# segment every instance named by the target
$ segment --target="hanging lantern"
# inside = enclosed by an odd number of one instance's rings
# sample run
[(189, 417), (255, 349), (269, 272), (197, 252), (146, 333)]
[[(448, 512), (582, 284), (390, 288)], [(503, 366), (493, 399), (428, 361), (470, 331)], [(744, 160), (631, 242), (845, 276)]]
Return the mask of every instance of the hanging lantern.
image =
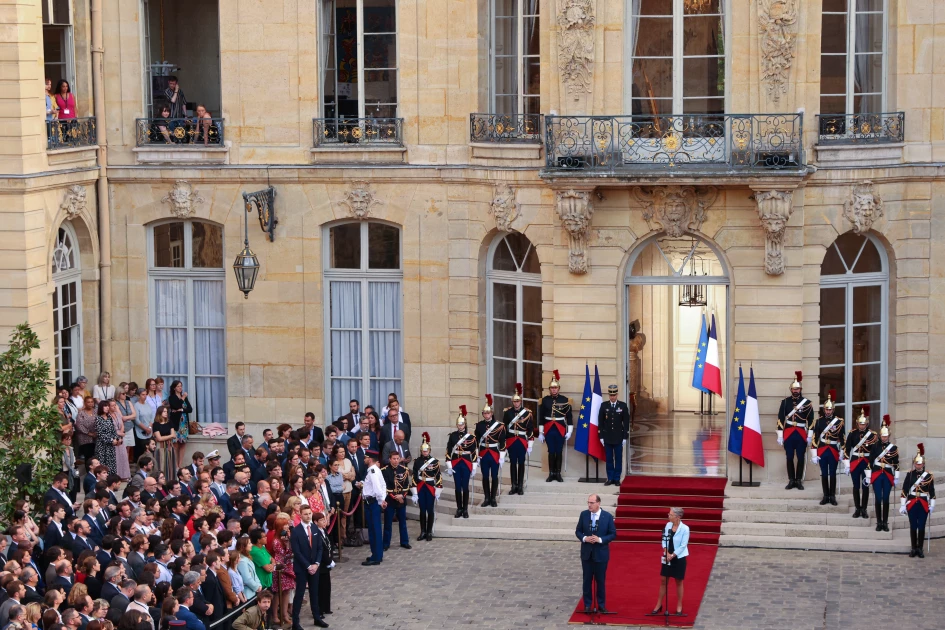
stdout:
[[(707, 286), (703, 284), (684, 284), (680, 296), (679, 306), (692, 307), (702, 307), (707, 306)], [(694, 279), (700, 276), (707, 276), (705, 261), (701, 257), (697, 256), (693, 253), (690, 257), (689, 261), (690, 265), (689, 276)]]
[(248, 235), (248, 204), (244, 204), (244, 248), (237, 256), (234, 262), (233, 266), (239, 290), (244, 293), (244, 298), (248, 300), (248, 294), (253, 290), (260, 266), (258, 259), (252, 250), (249, 246)]

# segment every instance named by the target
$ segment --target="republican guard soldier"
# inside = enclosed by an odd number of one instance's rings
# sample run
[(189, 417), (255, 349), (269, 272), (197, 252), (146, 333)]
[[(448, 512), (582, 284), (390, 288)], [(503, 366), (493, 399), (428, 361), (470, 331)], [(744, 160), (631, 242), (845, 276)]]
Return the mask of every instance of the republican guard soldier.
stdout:
[(469, 496), (469, 483), (478, 465), (478, 450), (475, 436), (468, 431), (466, 422), (467, 410), (466, 405), (460, 405), (460, 413), (456, 421), (457, 430), (451, 433), (448, 439), (445, 458), (448, 473), (453, 475), (457, 509), (454, 518), (469, 518), (468, 510)]
[(618, 388), (616, 384), (610, 384), (608, 388), (609, 401), (602, 403), (599, 409), (598, 422), (599, 438), (605, 450), (606, 460), (607, 480), (604, 485), (612, 485), (619, 486), (622, 472), (622, 456), (629, 436), (631, 415), (626, 403), (618, 400)]
[(560, 376), (558, 370), (553, 370), (553, 378), (549, 385), (549, 395), (542, 399), (539, 410), (539, 421), (542, 429), (538, 440), (547, 444), (549, 463), (549, 475), (545, 482), (557, 481), (564, 482), (561, 473), (564, 447), (572, 432), (573, 428), (572, 410), (569, 399), (560, 394)]
[(899, 479), (899, 455), (897, 446), (890, 439), (890, 418), (888, 414), (883, 416), (883, 424), (880, 430), (880, 439), (872, 445), (869, 458), (871, 472), (870, 477), (870, 483), (873, 488), (876, 505), (875, 509), (877, 522), (876, 531), (890, 531), (888, 525), (889, 501), (890, 494)]
[(823, 414), (817, 419), (813, 431), (811, 458), (812, 464), (820, 464), (823, 495), (820, 505), (837, 505), (836, 494), (836, 479), (837, 467), (843, 458), (844, 450), (845, 424), (843, 419), (835, 414), (834, 402), (836, 394), (836, 390), (829, 390), (823, 409)]
[(778, 444), (784, 447), (786, 455), (788, 482), (784, 489), (804, 489), (803, 482), (806, 450), (812, 439), (811, 429), (814, 420), (812, 403), (802, 396), (802, 371), (795, 371), (796, 379), (790, 386), (791, 396), (782, 400), (778, 414), (777, 435)]
[(515, 393), (512, 398), (512, 406), (504, 409), (503, 422), (506, 427), (506, 449), (510, 462), (511, 488), (509, 494), (524, 495), (525, 468), (527, 456), (532, 452), (534, 440), (537, 435), (537, 427), (532, 413), (524, 404), (522, 397), (522, 383), (515, 383)]
[(483, 406), (481, 414), (482, 420), (477, 423), (475, 433), (479, 448), (479, 458), (484, 494), (484, 500), (480, 507), (498, 507), (496, 496), (498, 492), (499, 480), (499, 471), (505, 459), (506, 441), (506, 428), (501, 419), (494, 419), (493, 398), (491, 394), (486, 394), (487, 403)]
[(413, 484), (409, 470), (401, 464), (400, 452), (392, 451), (389, 457), (389, 464), (381, 470), (387, 487), (387, 505), (384, 512), (383, 546), (385, 551), (389, 548), (392, 537), (392, 528), (394, 515), (398, 516), (400, 547), (411, 550), (407, 526), (406, 509), (406, 498)]
[(853, 518), (863, 517), (868, 520), (869, 487), (864, 479), (870, 475), (869, 454), (872, 446), (878, 439), (878, 434), (869, 428), (869, 405), (864, 405), (861, 409), (855, 428), (847, 436), (845, 442), (846, 459), (844, 461), (845, 471), (851, 475), (855, 510)]
[(925, 469), (924, 445), (920, 442), (917, 446), (917, 453), (913, 460), (913, 469), (906, 474), (901, 489), (901, 498), (900, 513), (908, 515), (910, 526), (910, 534), (912, 547), (910, 557), (924, 558), (923, 546), (925, 539), (925, 529), (928, 517), (934, 510), (936, 499), (933, 474)]
[(423, 441), (420, 448), (420, 457), (415, 460), (413, 466), (413, 480), (414, 486), (411, 491), (414, 503), (419, 506), (421, 533), (417, 540), (432, 541), (432, 536), (435, 514), (435, 504), (442, 492), (442, 480), (439, 462), (432, 454), (429, 433), (423, 431), (422, 435)]

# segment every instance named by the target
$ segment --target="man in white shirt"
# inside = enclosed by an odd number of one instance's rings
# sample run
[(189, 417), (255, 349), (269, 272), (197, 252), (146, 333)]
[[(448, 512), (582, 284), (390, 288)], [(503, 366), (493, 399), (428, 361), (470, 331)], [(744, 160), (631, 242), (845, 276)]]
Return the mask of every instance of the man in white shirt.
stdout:
[(378, 455), (377, 450), (369, 449), (364, 453), (364, 463), (368, 468), (363, 482), (362, 494), (365, 505), (367, 525), (368, 525), (371, 554), (362, 565), (367, 566), (379, 565), (383, 559), (383, 545), (381, 523), (381, 511), (386, 508), (387, 486), (380, 469), (377, 465)]
[(134, 598), (127, 606), (126, 611), (133, 610), (138, 611), (144, 614), (147, 620), (151, 625), (152, 630), (154, 630), (154, 626), (153, 619), (150, 615), (149, 608), (149, 604), (152, 598), (152, 592), (150, 588), (147, 584), (137, 585), (134, 591)]
[(171, 561), (172, 556), (172, 552), (169, 546), (161, 544), (154, 549), (157, 566), (158, 564), (158, 574), (155, 580), (155, 584), (166, 582), (170, 583), (172, 579), (172, 572), (167, 568), (167, 563)]

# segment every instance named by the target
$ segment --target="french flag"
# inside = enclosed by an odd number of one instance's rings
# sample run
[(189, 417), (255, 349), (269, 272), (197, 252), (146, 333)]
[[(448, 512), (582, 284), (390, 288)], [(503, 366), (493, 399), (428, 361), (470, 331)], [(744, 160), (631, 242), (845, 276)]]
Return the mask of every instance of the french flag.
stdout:
[(708, 343), (703, 370), (702, 387), (706, 390), (722, 397), (722, 387), (715, 316), (713, 313), (709, 330)]
[(764, 450), (761, 431), (759, 410), (754, 378), (753, 369), (751, 369), (749, 387), (745, 405), (744, 428), (742, 435), (741, 456), (745, 459), (764, 468), (765, 463)]

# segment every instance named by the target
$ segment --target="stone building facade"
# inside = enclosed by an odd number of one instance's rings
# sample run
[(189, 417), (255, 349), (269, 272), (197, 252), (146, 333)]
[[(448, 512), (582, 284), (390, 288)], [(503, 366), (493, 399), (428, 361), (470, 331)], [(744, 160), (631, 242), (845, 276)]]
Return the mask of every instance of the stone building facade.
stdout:
[[(310, 409), (323, 421), (345, 410), (350, 396), (382, 407), (387, 390), (398, 392), (415, 425), (446, 432), (462, 403), (477, 411), (487, 390), (508, 397), (512, 382), (526, 382), (526, 399), (538, 398), (557, 368), (568, 396), (580, 397), (586, 364), (597, 365), (602, 383), (633, 387), (655, 414), (681, 408), (686, 361), (675, 303), (695, 259), (713, 300), (704, 312), (717, 317), (726, 398), (717, 400), (715, 425), (727, 431), (739, 366), (755, 373), (772, 479), (784, 474), (773, 434), (777, 402), (800, 369), (808, 395), (818, 403), (834, 388), (848, 417), (868, 401), (874, 427), (887, 412), (903, 452), (922, 440), (936, 470), (945, 462), (945, 246), (945, 129), (943, 5), (925, 0), (874, 0), (864, 4), (842, 0), (441, 0), (195, 0), (1, 0), (0, 210), (3, 214), (0, 336), (24, 320), (38, 331), (59, 378), (108, 370), (120, 380), (185, 377), (205, 421), (296, 422)], [(244, 194), (273, 187), (276, 224), (271, 241), (251, 213), (246, 234), (261, 266), (254, 288), (244, 300), (229, 265), (244, 242)], [(97, 137), (79, 124), (44, 121), (43, 79), (55, 71), (67, 73), (82, 117), (93, 117)], [(207, 105), (209, 121), (162, 122), (160, 109), (171, 72), (196, 105)], [(634, 383), (628, 325), (636, 319), (650, 340)], [(79, 299), (79, 329), (60, 303)], [(736, 458), (721, 468), (737, 476)]]

